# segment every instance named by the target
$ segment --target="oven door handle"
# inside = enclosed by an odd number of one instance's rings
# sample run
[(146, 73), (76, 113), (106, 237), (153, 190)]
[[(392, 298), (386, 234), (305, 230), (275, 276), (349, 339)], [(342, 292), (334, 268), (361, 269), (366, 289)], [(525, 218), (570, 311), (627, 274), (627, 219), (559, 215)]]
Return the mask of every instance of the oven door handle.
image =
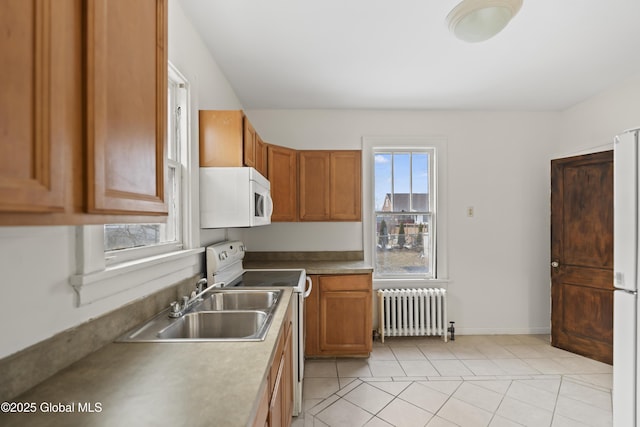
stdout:
[(306, 280), (308, 284), (309, 285), (305, 291), (303, 297), (304, 295), (304, 298), (310, 297), (309, 296), (312, 290), (313, 286), (311, 278), (308, 276), (307, 275)]

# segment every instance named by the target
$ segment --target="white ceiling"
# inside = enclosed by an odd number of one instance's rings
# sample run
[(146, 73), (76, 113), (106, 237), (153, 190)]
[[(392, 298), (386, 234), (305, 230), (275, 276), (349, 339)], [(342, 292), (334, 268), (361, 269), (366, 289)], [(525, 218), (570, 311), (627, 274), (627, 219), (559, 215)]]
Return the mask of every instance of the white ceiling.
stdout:
[(477, 109), (488, 110), (560, 110), (571, 106), (626, 78), (640, 73), (640, 0), (526, 0), (517, 16), (499, 35), (485, 42), (470, 44), (455, 39), (448, 30), (444, 17), (460, 0), (180, 0), (186, 14), (199, 32), (245, 108)]

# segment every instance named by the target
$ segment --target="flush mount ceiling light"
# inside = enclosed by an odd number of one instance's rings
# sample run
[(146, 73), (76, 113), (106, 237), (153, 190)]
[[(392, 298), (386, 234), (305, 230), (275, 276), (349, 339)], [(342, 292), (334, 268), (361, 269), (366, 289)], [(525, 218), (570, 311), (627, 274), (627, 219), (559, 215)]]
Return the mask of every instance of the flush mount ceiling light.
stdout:
[(446, 19), (450, 30), (456, 37), (464, 41), (471, 42), (478, 42), (486, 40), (494, 36), (500, 32), (518, 12), (522, 5), (522, 0), (463, 0), (448, 14)]

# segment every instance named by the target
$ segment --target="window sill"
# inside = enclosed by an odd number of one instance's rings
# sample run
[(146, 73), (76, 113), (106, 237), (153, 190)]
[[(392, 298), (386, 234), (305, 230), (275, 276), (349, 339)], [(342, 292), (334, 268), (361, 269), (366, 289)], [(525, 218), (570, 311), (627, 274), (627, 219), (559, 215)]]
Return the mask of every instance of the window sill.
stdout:
[(85, 274), (74, 275), (69, 278), (70, 283), (78, 295), (78, 306), (83, 306), (114, 295), (148, 284), (153, 281), (158, 281), (146, 287), (144, 291), (153, 290), (158, 290), (186, 277), (197, 273), (200, 269), (200, 254), (204, 252), (205, 248), (196, 248), (157, 255), (109, 266), (102, 270)]

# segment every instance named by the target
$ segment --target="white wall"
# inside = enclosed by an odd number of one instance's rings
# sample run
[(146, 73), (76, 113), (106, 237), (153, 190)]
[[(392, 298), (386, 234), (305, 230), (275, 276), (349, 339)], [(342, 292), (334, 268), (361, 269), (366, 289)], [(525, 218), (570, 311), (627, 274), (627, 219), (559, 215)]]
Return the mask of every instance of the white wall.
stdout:
[(621, 82), (607, 90), (561, 113), (561, 129), (559, 142), (556, 148), (551, 154), (550, 158), (558, 158), (613, 149), (612, 137), (627, 129), (640, 127), (640, 75)]
[[(448, 141), (448, 175), (446, 179), (448, 202), (448, 224), (449, 318), (456, 321), (460, 333), (509, 333), (548, 332), (550, 315), (548, 266), (549, 250), (549, 155), (557, 141), (560, 124), (558, 113), (379, 111), (249, 110), (247, 113), (255, 127), (266, 141), (299, 149), (361, 149), (363, 136), (444, 136)], [(361, 223), (331, 224), (302, 224), (298, 223), (244, 230), (242, 235), (250, 250), (285, 250), (364, 249), (361, 238), (363, 232)], [(466, 211), (467, 206), (475, 206), (475, 217), (467, 218)], [(365, 207), (370, 205), (370, 195), (365, 193), (363, 200)], [(328, 248), (326, 242), (333, 242), (335, 246)]]
[[(48, 227), (0, 227), (0, 301), (4, 302), (0, 313), (0, 358), (20, 350), (62, 331), (113, 310), (133, 300), (155, 291), (159, 285), (147, 283), (133, 289), (82, 307), (75, 307), (75, 292), (69, 284), (69, 277), (76, 273), (75, 242), (76, 227), (63, 226)], [(191, 88), (192, 121), (190, 150), (192, 155), (193, 204), (190, 215), (196, 226), (193, 240), (195, 246), (225, 239), (225, 230), (212, 230), (199, 233), (197, 172), (198, 158), (198, 136), (197, 115), (198, 109), (241, 109), (241, 104), (217, 65), (185, 16), (177, 0), (169, 0), (169, 59), (188, 80)], [(173, 283), (180, 280), (172, 278)]]

